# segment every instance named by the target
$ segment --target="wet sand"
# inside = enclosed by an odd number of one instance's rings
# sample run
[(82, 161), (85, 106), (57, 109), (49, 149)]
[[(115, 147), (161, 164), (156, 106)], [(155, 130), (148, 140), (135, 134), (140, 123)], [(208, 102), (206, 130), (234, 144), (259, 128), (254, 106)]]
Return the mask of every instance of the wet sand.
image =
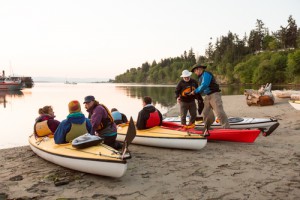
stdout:
[[(74, 199), (162, 199), (300, 199), (300, 112), (290, 106), (287, 99), (275, 98), (275, 105), (262, 107), (256, 106), (247, 106), (245, 96), (241, 95), (232, 96), (223, 96), (224, 108), (228, 116), (267, 118), (272, 117), (279, 120), (280, 126), (268, 137), (259, 136), (253, 144), (222, 142), (208, 142), (206, 147), (198, 151), (167, 149), (133, 145), (129, 146), (134, 158), (128, 160), (128, 168), (126, 174), (120, 178), (105, 177), (82, 173), (61, 167), (46, 161), (34, 154), (28, 146), (0, 150), (0, 199), (52, 199), (65, 198)], [(168, 116), (178, 116), (178, 106), (169, 111)]]

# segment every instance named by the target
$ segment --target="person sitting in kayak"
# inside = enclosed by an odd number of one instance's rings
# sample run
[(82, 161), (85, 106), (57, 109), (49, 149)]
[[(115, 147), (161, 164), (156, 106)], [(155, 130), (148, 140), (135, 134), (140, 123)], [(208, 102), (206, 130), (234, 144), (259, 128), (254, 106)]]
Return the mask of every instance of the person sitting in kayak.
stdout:
[(66, 119), (61, 122), (54, 134), (54, 140), (56, 144), (61, 144), (70, 142), (77, 137), (85, 134), (90, 132), (92, 127), (91, 128), (91, 123), (89, 119), (85, 117), (83, 113), (81, 112), (81, 108), (80, 103), (76, 100), (74, 100), (69, 102), (68, 106), (69, 110), (69, 114)]
[(39, 108), (38, 113), (39, 113), (39, 117), (36, 118), (34, 126), (34, 131), (35, 135), (39, 137), (48, 136), (53, 136), (53, 135), (60, 123), (59, 121), (54, 119), (55, 117), (54, 112), (52, 106), (47, 105), (42, 108)]
[(91, 121), (92, 127), (92, 129), (90, 133), (93, 135), (94, 134), (104, 138), (104, 144), (105, 144), (114, 148), (118, 150), (122, 148), (122, 144), (116, 141), (117, 134), (117, 130), (116, 125), (110, 111), (108, 109), (105, 105), (101, 104), (97, 101), (96, 102), (95, 97), (90, 95), (91, 96), (86, 96), (84, 100), (85, 107), (88, 113), (89, 113), (88, 117)]
[(128, 121), (128, 120), (125, 114), (119, 112), (116, 108), (112, 108), (111, 111), (112, 116), (114, 120), (114, 121), (116, 124), (117, 125), (124, 123), (127, 123)]
[(138, 116), (136, 124), (137, 129), (140, 130), (151, 128), (155, 126), (160, 126), (162, 123), (162, 115), (159, 110), (155, 108), (152, 104), (152, 100), (151, 97), (147, 96), (146, 95), (143, 99), (143, 108), (138, 114)]

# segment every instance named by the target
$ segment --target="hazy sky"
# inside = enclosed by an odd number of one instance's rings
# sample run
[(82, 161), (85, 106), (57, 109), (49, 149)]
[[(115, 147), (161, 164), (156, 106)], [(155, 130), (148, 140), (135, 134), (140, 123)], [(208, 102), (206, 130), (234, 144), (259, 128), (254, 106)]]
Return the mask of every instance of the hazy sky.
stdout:
[(159, 61), (164, 58), (180, 56), (186, 50), (192, 48), (197, 55), (203, 55), (211, 37), (214, 44), (218, 37), (227, 35), (228, 31), (238, 34), (241, 39), (245, 33), (249, 34), (251, 29), (255, 29), (256, 20), (261, 19), (271, 32), (279, 30), (281, 25), (286, 27), (288, 18), (291, 14), (300, 27), (300, 0), (294, 0), (149, 0), (33, 0), (0, 0), (0, 70), (6, 70), (6, 74), (12, 73), (27, 76), (47, 76), (72, 78), (76, 77), (89, 78), (113, 78), (133, 67), (139, 67), (145, 62)]

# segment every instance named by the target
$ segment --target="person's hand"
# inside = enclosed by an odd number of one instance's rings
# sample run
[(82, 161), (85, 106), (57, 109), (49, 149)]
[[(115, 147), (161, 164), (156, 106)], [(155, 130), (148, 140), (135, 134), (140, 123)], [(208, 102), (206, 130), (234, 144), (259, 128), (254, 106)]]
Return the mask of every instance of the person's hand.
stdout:
[(193, 91), (188, 94), (189, 95), (195, 95), (195, 92)]

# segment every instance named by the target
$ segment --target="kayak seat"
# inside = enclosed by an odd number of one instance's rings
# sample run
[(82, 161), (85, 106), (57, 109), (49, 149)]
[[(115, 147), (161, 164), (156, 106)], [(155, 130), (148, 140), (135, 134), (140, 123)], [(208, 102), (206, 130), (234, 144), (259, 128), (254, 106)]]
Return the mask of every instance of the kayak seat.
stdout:
[(229, 123), (235, 123), (242, 122), (244, 119), (240, 117), (231, 117), (229, 118), (228, 119)]

